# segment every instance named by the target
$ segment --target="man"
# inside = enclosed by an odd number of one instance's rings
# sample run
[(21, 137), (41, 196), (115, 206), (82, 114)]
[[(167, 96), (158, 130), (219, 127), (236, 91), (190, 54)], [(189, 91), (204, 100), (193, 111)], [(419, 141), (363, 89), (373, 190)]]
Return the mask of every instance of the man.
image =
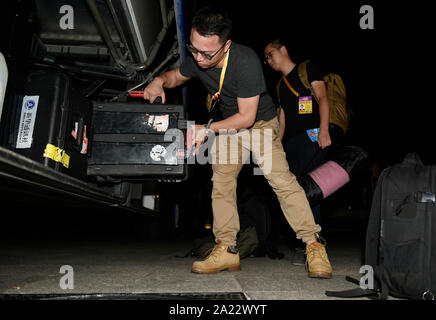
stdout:
[[(246, 159), (247, 151), (252, 151), (265, 176), (277, 195), (286, 218), (296, 233), (307, 245), (309, 277), (330, 278), (332, 273), (331, 267), (323, 244), (318, 242), (318, 233), (321, 229), (314, 221), (304, 192), (289, 169), (278, 134), (278, 124), (275, 108), (271, 98), (267, 93), (260, 61), (254, 51), (247, 47), (231, 42), (230, 37), (232, 23), (228, 15), (215, 9), (207, 7), (198, 11), (194, 16), (190, 36), (190, 43), (186, 46), (192, 54), (184, 61), (180, 67), (167, 72), (153, 80), (144, 90), (144, 98), (152, 102), (160, 95), (165, 103), (165, 88), (172, 88), (181, 85), (193, 77), (199, 78), (210, 94), (209, 102), (218, 102), (223, 120), (213, 122), (206, 125), (195, 125), (194, 133), (197, 150), (204, 141), (208, 130), (218, 134), (222, 130), (236, 130), (237, 148), (231, 148), (228, 154), (229, 145), (222, 148), (222, 142), (230, 138), (233, 134), (221, 134), (216, 137), (211, 148), (213, 176), (212, 205), (214, 218), (213, 230), (217, 244), (207, 258), (203, 261), (193, 262), (192, 273), (214, 273), (224, 270), (233, 271), (240, 270), (240, 260), (236, 245), (236, 238), (240, 227), (236, 199), (237, 177)], [(230, 155), (230, 161), (221, 161), (222, 154)]]
[[(317, 97), (312, 97), (311, 91), (304, 86), (298, 75), (298, 65), (291, 58), (286, 47), (281, 40), (277, 39), (267, 44), (264, 51), (265, 59), (272, 69), (281, 73), (283, 77), (279, 81), (276, 90), (279, 102), (279, 135), (282, 140), (290, 168), (297, 178), (308, 173), (325, 162), (327, 147), (331, 145), (331, 140), (329, 132), (329, 103), (326, 88), (322, 74), (314, 63), (309, 61), (306, 66), (309, 82)], [(301, 243), (297, 243), (292, 260), (293, 265), (305, 264), (304, 250)], [(320, 224), (320, 204), (311, 207), (316, 224)]]

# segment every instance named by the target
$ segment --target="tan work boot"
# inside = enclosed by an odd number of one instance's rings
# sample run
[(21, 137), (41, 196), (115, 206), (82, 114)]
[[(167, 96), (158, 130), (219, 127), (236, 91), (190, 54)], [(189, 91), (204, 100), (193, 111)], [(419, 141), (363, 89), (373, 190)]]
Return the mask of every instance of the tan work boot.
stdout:
[(212, 273), (216, 273), (224, 270), (231, 271), (237, 271), (241, 270), (239, 253), (228, 246), (221, 244), (220, 240), (217, 245), (215, 245), (210, 254), (206, 257), (204, 261), (195, 261), (192, 266), (192, 272), (197, 273), (201, 273), (205, 274)]
[(325, 249), (325, 244), (321, 244), (320, 242), (316, 241), (306, 246), (306, 267), (309, 273), (309, 277), (316, 278), (324, 278), (328, 279), (332, 277), (332, 268)]

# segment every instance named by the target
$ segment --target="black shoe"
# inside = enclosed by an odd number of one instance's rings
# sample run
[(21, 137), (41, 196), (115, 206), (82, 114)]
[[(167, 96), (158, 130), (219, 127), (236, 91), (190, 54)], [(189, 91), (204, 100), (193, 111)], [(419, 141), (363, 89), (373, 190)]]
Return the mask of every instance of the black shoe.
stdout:
[(305, 249), (300, 247), (296, 247), (294, 250), (294, 253), (291, 259), (291, 263), (294, 265), (303, 266), (306, 264), (306, 256)]

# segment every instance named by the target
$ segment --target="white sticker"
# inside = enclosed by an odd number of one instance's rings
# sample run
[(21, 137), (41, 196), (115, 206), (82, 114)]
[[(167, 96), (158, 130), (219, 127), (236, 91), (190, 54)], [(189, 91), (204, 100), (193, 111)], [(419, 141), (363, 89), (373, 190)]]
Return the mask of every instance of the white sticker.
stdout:
[(30, 148), (32, 143), (34, 126), (37, 110), (39, 100), (39, 96), (24, 96), (23, 100), (20, 120), (17, 140), (16, 147), (18, 149)]
[(160, 145), (155, 145), (152, 149), (150, 153), (150, 157), (151, 157), (153, 161), (161, 161), (165, 156), (167, 152), (164, 146)]
[(169, 125), (169, 116), (168, 114), (166, 115), (154, 116), (150, 116), (148, 120), (148, 125), (152, 127), (158, 132), (164, 132), (168, 129)]

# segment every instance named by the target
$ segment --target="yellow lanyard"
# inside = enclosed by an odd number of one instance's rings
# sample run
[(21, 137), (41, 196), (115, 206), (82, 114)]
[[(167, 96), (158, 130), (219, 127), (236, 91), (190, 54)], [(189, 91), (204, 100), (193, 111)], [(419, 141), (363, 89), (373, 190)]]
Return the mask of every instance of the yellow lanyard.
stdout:
[(230, 47), (228, 51), (227, 51), (220, 77), (219, 89), (220, 90), (213, 95), (213, 100), (217, 100), (221, 92), (225, 76), (229, 55), (230, 49)]
[(287, 77), (283, 77), (283, 79), (288, 87), (293, 93), (294, 95), (298, 97), (299, 96), (298, 92), (296, 92), (286, 78)]

